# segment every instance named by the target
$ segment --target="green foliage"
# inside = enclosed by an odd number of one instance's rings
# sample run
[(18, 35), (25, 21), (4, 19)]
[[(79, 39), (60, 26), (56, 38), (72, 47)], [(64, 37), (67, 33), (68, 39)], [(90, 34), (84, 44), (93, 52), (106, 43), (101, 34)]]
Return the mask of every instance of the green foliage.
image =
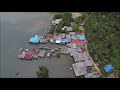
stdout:
[(54, 18), (53, 16), (53, 21), (55, 19), (59, 19), (63, 17), (63, 14), (61, 13), (57, 14), (55, 14)]
[(52, 33), (54, 33), (54, 28), (51, 27), (49, 31), (48, 29), (48, 33), (54, 34)]
[(115, 68), (119, 73), (120, 71), (120, 67), (119, 69), (120, 63), (120, 56), (119, 58), (120, 52), (120, 39), (119, 41), (120, 37), (120, 13), (118, 12), (88, 12), (90, 13), (85, 13), (82, 18), (84, 18), (85, 22), (85, 26), (84, 24), (87, 39), (88, 41), (88, 47), (90, 54), (93, 58), (96, 61), (94, 62), (99, 62), (100, 60), (101, 64), (101, 68), (102, 66), (101, 70), (104, 66), (104, 65), (112, 63)]
[(39, 79), (40, 78), (48, 78), (48, 69), (47, 68), (43, 66), (39, 66), (39, 71), (36, 72), (36, 73)]
[[(53, 20), (57, 19), (62, 18), (62, 20), (57, 27), (56, 32), (59, 33), (66, 33), (65, 29), (63, 32), (62, 29), (64, 26), (70, 26), (70, 22), (73, 22), (74, 21), (70, 12), (62, 12), (64, 13), (59, 13), (54, 16), (53, 19)], [(54, 33), (54, 29), (55, 27), (53, 25), (49, 31), (50, 33)]]
[(79, 24), (78, 23), (74, 23), (73, 28), (74, 31), (79, 31), (80, 29), (79, 28)]
[(69, 23), (73, 21), (73, 20), (72, 16), (70, 12), (65, 12), (64, 14), (63, 12), (63, 17), (62, 18), (64, 27), (65, 26), (69, 26), (71, 24)]

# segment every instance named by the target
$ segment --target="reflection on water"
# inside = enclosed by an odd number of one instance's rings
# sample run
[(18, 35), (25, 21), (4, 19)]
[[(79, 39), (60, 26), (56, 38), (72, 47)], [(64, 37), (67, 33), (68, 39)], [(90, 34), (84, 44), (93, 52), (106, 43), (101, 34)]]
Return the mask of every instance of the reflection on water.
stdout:
[[(18, 51), (21, 47), (24, 48), (29, 48), (34, 47), (38, 48), (40, 46), (38, 45), (32, 45), (28, 44), (28, 41), (30, 37), (36, 35), (34, 34), (44, 35), (46, 30), (47, 31), (50, 27), (50, 21), (53, 15), (52, 13), (44, 12), (0, 12), (1, 22), (1, 44), (1, 76), (7, 78), (16, 78), (20, 77), (25, 78), (36, 78), (36, 71), (38, 70), (38, 66), (43, 65), (49, 68), (49, 74), (51, 78), (73, 78), (75, 77), (73, 71), (71, 70), (64, 70), (65, 67), (71, 67), (71, 65), (73, 62), (72, 58), (68, 55), (62, 55), (60, 59), (55, 58), (55, 57), (51, 59), (43, 58), (44, 59), (30, 61), (20, 60), (17, 57)], [(56, 45), (47, 44), (44, 46), (56, 47)], [(16, 76), (16, 72), (20, 72), (19, 76)]]

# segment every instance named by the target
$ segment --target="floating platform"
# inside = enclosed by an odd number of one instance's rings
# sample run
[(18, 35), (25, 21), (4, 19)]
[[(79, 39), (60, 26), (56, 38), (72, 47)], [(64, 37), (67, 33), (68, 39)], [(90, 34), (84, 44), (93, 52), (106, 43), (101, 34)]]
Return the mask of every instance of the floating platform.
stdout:
[(40, 57), (45, 57), (46, 52), (44, 51), (40, 51), (38, 55)]
[(76, 77), (86, 75), (87, 74), (86, 67), (83, 62), (80, 62), (72, 64), (73, 69), (75, 73), (75, 75)]
[(39, 59), (39, 55), (35, 54), (33, 54), (33, 58), (35, 59)]
[(27, 52), (23, 52), (23, 53), (18, 55), (18, 58), (21, 59), (32, 60), (33, 56), (32, 53)]

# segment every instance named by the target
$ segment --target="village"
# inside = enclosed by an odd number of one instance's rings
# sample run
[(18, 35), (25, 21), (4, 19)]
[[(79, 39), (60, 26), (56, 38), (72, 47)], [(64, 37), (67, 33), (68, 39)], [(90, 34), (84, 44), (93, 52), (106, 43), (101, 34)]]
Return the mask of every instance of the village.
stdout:
[[(82, 32), (77, 32), (73, 31), (73, 26), (71, 22), (71, 26), (65, 26), (62, 28), (61, 29), (62, 31), (66, 30), (67, 33), (63, 33), (59, 34), (54, 30), (54, 34), (50, 33), (48, 33), (49, 31), (44, 35), (46, 36), (36, 35), (35, 36), (30, 38), (28, 42), (32, 44), (40, 44), (38, 45), (50, 43), (54, 45), (55, 44), (59, 45), (59, 47), (55, 48), (45, 47), (39, 46), (39, 48), (35, 48), (27, 49), (24, 50), (22, 47), (19, 51), (19, 53), (18, 58), (32, 61), (31, 60), (35, 59), (39, 60), (41, 58), (45, 58), (46, 55), (48, 59), (55, 57), (61, 54), (70, 55), (72, 59), (73, 57), (74, 63), (72, 65), (72, 69), (71, 67), (67, 69), (70, 69), (74, 71), (76, 77), (80, 77), (83, 76), (85, 78), (98, 78), (102, 75), (99, 69), (90, 56), (88, 52), (87, 45), (88, 42), (87, 41), (85, 36), (84, 27), (84, 23), (86, 22), (84, 22), (80, 24), (80, 28), (84, 31)], [(58, 18), (60, 19), (56, 19), (52, 21), (51, 20), (51, 24), (55, 26), (59, 24), (62, 20), (62, 18)], [(75, 13), (71, 13), (73, 19), (75, 19), (80, 16), (82, 15), (82, 14), (78, 12), (73, 12)]]

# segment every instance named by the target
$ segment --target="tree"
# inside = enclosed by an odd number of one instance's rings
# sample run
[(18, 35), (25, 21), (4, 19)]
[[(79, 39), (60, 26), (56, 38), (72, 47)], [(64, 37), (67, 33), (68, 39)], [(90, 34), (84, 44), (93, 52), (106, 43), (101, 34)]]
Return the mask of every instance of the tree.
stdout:
[(75, 31), (79, 31), (79, 24), (75, 23), (74, 22), (73, 29)]
[(119, 58), (120, 52), (120, 47), (119, 49), (120, 42), (119, 37), (120, 39), (120, 13), (118, 12), (96, 12), (98, 13), (94, 12), (88, 12), (90, 13), (86, 13), (80, 18), (84, 18), (85, 22), (84, 29), (85, 27), (86, 37), (88, 41), (88, 49), (90, 53), (90, 54), (96, 62), (98, 61), (102, 61), (100, 62), (104, 64), (100, 67), (102, 71), (104, 66), (104, 65), (112, 63), (116, 70), (116, 71), (120, 72), (119, 63), (120, 65), (119, 59), (120, 61), (120, 56)]
[(39, 71), (36, 72), (36, 73), (39, 79), (40, 78), (48, 78), (48, 69), (47, 68), (43, 66), (39, 66)]
[(53, 18), (53, 21), (55, 19), (59, 19), (63, 17), (63, 14), (61, 13), (57, 14), (55, 14)]

